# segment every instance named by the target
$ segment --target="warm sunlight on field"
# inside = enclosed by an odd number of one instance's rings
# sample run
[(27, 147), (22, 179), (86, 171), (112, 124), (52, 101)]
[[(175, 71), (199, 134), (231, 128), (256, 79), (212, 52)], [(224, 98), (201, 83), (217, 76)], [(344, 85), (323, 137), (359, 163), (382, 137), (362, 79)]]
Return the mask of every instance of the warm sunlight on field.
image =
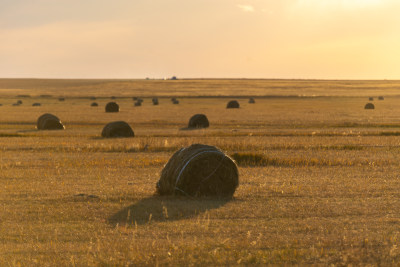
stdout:
[[(400, 119), (399, 82), (391, 81), (206, 80), (150, 81), (140, 80), (0, 80), (0, 215), (0, 266), (70, 266), (217, 265), (397, 265), (400, 261), (400, 211), (398, 171), (400, 166)], [(195, 143), (217, 146), (235, 159), (239, 168), (239, 186), (232, 199), (175, 197), (154, 195), (162, 168), (176, 150)], [(136, 135), (132, 138), (101, 138), (101, 131), (109, 121), (126, 120)], [(54, 113), (64, 124), (66, 129), (58, 131), (36, 131), (36, 119), (44, 113)], [(190, 117), (197, 113), (206, 114), (210, 122), (209, 129), (185, 130)], [(105, 113), (104, 108), (113, 95), (120, 108), (119, 113)], [(226, 102), (235, 98), (240, 104), (240, 109), (226, 109)], [(143, 97), (143, 106), (135, 107), (132, 97)], [(368, 101), (376, 105), (374, 110), (363, 109)], [(150, 99), (159, 96), (159, 105), (153, 106)], [(176, 96), (181, 103), (174, 105), (169, 99)], [(248, 103), (249, 96), (255, 96), (255, 104)], [(12, 106), (18, 100), (23, 102), (18, 106)], [(99, 107), (89, 106), (95, 100)]]

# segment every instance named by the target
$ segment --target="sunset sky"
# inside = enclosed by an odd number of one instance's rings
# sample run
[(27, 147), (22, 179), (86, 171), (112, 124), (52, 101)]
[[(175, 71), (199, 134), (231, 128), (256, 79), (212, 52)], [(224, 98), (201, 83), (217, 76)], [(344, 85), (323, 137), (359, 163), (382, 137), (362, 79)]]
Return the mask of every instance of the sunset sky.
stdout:
[(400, 0), (193, 0), (0, 0), (0, 77), (69, 78), (158, 78), (175, 76), (183, 78), (277, 78), (352, 79), (400, 79)]

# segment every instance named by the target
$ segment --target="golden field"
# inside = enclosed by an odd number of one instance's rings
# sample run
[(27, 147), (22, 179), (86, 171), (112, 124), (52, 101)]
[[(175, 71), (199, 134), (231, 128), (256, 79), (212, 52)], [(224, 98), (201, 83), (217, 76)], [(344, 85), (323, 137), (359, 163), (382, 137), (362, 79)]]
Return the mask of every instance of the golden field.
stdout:
[[(400, 81), (317, 81), (295, 80), (66, 80), (0, 79), (0, 266), (68, 266), (193, 265), (263, 265), (267, 264), (368, 265), (400, 265), (400, 260), (400, 89)], [(230, 155), (237, 153), (240, 184), (232, 200), (205, 198), (198, 199), (155, 195), (155, 186), (164, 165), (176, 150), (194, 143), (199, 143), (217, 146)], [(104, 139), (99, 136), (105, 123), (122, 119), (129, 123), (135, 132), (135, 138)], [(67, 128), (63, 131), (36, 131), (36, 119), (45, 112), (57, 115)], [(210, 122), (210, 129), (184, 131), (190, 117), (198, 112), (206, 114)], [(116, 101), (122, 110), (118, 113), (104, 113), (104, 105), (110, 101)], [(240, 109), (225, 109), (229, 99), (237, 99), (241, 105)], [(370, 95), (374, 97), (375, 110), (363, 109)], [(143, 107), (134, 107), (132, 96), (144, 97)], [(159, 96), (160, 105), (153, 106), (150, 99)], [(173, 105), (169, 99), (177, 96), (181, 104)], [(248, 96), (255, 96), (256, 104), (247, 104)], [(257, 161), (241, 160), (247, 156), (262, 158)], [(24, 102), (19, 106), (12, 106), (18, 99)], [(100, 107), (89, 107), (96, 100)], [(34, 102), (40, 102), (43, 106), (33, 107)], [(382, 102), (376, 98), (381, 95), (386, 96)], [(59, 96), (66, 97), (64, 102), (58, 101)]]

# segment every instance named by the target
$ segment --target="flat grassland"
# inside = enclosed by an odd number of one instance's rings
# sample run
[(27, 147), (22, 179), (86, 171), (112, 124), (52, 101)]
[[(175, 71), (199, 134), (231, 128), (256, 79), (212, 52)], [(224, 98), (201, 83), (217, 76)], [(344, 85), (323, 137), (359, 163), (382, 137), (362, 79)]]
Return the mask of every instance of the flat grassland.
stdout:
[[(26, 80), (0, 79), (0, 256), (0, 266), (59, 266), (200, 265), (328, 264), (341, 265), (400, 265), (400, 81), (318, 81), (286, 80), (180, 80), (176, 81), (140, 80)], [(230, 155), (236, 154), (241, 182), (232, 200), (207, 198), (197, 199), (155, 195), (155, 186), (164, 165), (176, 150), (194, 143), (215, 145)], [(99, 136), (105, 123), (122, 119), (131, 125), (135, 133), (135, 138), (104, 139)], [(45, 112), (56, 114), (66, 126), (65, 131), (36, 131), (36, 119)], [(184, 130), (190, 117), (197, 113), (207, 114), (211, 127), (204, 130)], [(119, 113), (104, 113), (104, 105), (114, 100), (122, 107)], [(240, 109), (225, 109), (229, 99), (237, 99), (241, 105)], [(374, 96), (375, 110), (364, 110), (369, 96)], [(142, 107), (133, 107), (133, 96), (144, 97)], [(150, 99), (159, 96), (160, 105), (153, 106)], [(177, 96), (181, 104), (173, 105), (169, 99)], [(255, 96), (256, 104), (247, 103), (249, 96)], [(18, 100), (23, 100), (21, 106), (11, 106)], [(100, 107), (89, 107), (96, 100)], [(36, 102), (42, 103), (38, 108), (31, 105)], [(384, 101), (376, 98), (381, 95), (385, 96)], [(66, 101), (58, 101), (61, 95)]]

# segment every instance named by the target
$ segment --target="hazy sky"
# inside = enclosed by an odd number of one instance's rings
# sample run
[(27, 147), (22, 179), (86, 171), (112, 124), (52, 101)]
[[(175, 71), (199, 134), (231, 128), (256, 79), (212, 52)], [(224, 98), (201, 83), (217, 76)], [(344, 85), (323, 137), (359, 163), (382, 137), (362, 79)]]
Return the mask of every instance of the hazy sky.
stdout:
[(87, 78), (122, 78), (169, 77), (174, 75), (178, 77), (289, 78), (358, 79), (400, 79), (400, 0), (198, 0), (0, 0), (0, 77)]

